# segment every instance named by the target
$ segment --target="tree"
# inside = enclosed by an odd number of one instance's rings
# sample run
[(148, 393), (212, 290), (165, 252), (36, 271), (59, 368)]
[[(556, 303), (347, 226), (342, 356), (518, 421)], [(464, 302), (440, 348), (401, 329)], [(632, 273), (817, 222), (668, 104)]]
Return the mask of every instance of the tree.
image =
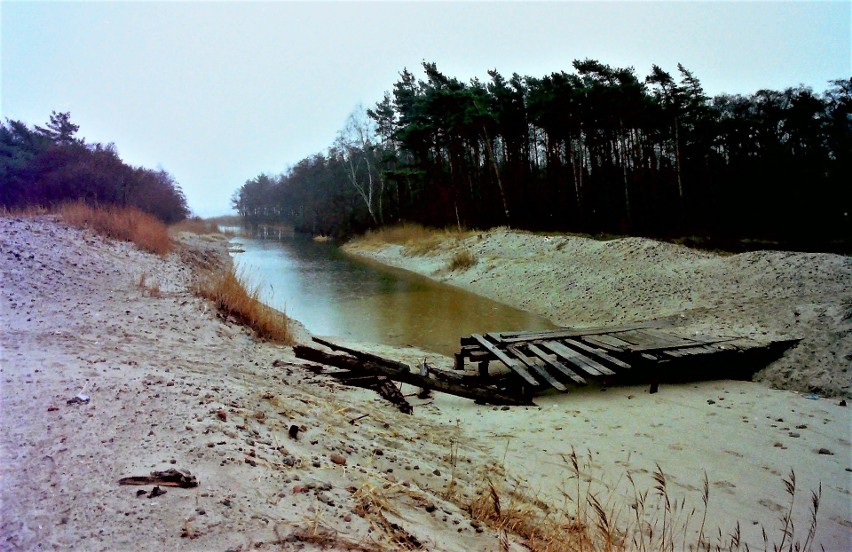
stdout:
[(35, 128), (42, 134), (52, 140), (55, 144), (68, 145), (78, 142), (74, 137), (80, 126), (70, 122), (70, 112), (60, 112), (52, 111), (49, 122), (46, 124), (46, 128), (36, 126)]

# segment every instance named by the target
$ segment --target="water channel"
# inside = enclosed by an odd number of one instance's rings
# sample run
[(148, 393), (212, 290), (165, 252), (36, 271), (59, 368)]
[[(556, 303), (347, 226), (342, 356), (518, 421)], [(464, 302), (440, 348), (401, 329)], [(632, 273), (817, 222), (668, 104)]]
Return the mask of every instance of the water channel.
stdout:
[(235, 246), (244, 251), (233, 255), (237, 267), (245, 273), (251, 282), (260, 286), (261, 300), (304, 324), (312, 334), (400, 346), (411, 345), (449, 356), (458, 349), (460, 336), (483, 332), (549, 329), (555, 326), (543, 318), (407, 271), (388, 267), (344, 254), (335, 244), (302, 238), (256, 239), (241, 237), (233, 240)]

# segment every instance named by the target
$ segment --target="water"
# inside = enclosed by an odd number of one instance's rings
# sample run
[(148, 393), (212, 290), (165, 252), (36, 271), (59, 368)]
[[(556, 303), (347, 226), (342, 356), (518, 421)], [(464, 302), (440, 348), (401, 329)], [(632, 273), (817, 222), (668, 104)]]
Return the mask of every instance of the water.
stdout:
[(447, 355), (458, 350), (460, 336), (484, 332), (550, 329), (555, 327), (544, 318), (498, 303), (449, 285), (442, 284), (413, 273), (357, 259), (344, 254), (332, 243), (315, 242), (308, 239), (261, 240), (237, 238), (243, 252), (234, 254), (237, 267), (243, 270), (253, 283), (261, 285), (261, 300), (303, 323), (312, 334), (394, 345), (412, 345)]

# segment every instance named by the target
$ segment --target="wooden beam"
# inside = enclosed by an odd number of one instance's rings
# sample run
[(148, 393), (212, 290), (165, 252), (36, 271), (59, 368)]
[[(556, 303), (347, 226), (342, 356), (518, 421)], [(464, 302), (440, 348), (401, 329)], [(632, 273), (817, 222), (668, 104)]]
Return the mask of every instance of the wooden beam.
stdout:
[(400, 370), (410, 371), (410, 367), (404, 363), (384, 358), (374, 354), (361, 351), (340, 345), (318, 337), (312, 337), (312, 340), (333, 350), (345, 352), (361, 360), (367, 360), (393, 368)]
[(479, 334), (472, 334), (471, 337), (487, 350), (493, 354), (508, 367), (519, 375), (527, 382), (531, 385), (536, 386), (540, 385), (538, 381), (521, 365), (519, 361), (508, 356), (495, 345)]
[(583, 377), (571, 370), (555, 359), (550, 355), (534, 344), (527, 344), (527, 349), (533, 354), (544, 362), (564, 375), (579, 385), (586, 385), (587, 383)]
[(533, 405), (532, 400), (523, 401), (516, 397), (506, 395), (496, 390), (479, 387), (474, 387), (457, 382), (445, 381), (424, 377), (409, 371), (395, 370), (384, 365), (366, 360), (357, 359), (350, 356), (328, 353), (303, 345), (296, 345), (293, 349), (297, 357), (303, 359), (353, 371), (380, 376), (386, 376), (389, 380), (398, 381), (420, 387), (425, 387), (438, 391), (479, 401), (487, 404), (526, 405)]

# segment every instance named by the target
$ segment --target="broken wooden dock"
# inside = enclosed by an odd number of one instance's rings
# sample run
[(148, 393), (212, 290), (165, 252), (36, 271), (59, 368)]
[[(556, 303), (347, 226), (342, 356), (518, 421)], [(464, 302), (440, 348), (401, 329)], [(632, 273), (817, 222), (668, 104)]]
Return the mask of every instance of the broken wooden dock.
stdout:
[[(477, 364), (480, 377), (484, 382), (496, 376), (509, 381), (497, 387), (505, 392), (512, 388), (523, 397), (551, 388), (564, 392), (572, 385), (582, 386), (592, 382), (603, 384), (649, 382), (654, 392), (659, 381), (676, 381), (710, 379), (748, 379), (774, 357), (799, 341), (760, 341), (750, 337), (699, 335), (678, 327), (671, 320), (655, 320), (615, 327), (574, 329), (568, 328), (546, 331), (475, 334), (461, 339), (461, 349), (455, 356), (455, 369), (464, 370), (466, 360)], [(491, 374), (491, 362), (498, 362), (507, 368)]]
[[(303, 345), (293, 347), (297, 357), (334, 368), (328, 374), (345, 384), (373, 389), (409, 414), (412, 408), (392, 381), (469, 398), (486, 404), (533, 404), (532, 397), (549, 389), (564, 392), (579, 386), (647, 383), (654, 393), (661, 381), (693, 381), (711, 379), (748, 379), (799, 340), (763, 340), (752, 337), (701, 335), (669, 320), (655, 320), (616, 327), (598, 328), (563, 328), (545, 331), (475, 334), (461, 338), (461, 349), (455, 356), (455, 369), (463, 371), (438, 370), (423, 363), (417, 371), (405, 364), (315, 338), (315, 342), (335, 352), (331, 353)], [(466, 370), (468, 363), (476, 364), (477, 370)]]

